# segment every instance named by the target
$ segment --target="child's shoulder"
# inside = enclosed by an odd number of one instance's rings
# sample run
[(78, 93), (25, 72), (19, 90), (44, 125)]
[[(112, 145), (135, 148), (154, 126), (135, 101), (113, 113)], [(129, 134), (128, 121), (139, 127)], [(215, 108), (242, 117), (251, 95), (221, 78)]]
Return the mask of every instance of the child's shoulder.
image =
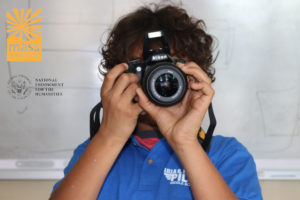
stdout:
[(90, 138), (86, 139), (83, 143), (79, 144), (75, 150), (76, 151), (84, 151), (87, 147), (90, 142)]
[(245, 150), (244, 144), (243, 146), (235, 137), (228, 137), (220, 135), (216, 135), (212, 137), (211, 144), (210, 143), (211, 150), (228, 149), (230, 146), (230, 149), (235, 148), (236, 148), (240, 149)]
[(218, 135), (213, 137), (211, 143), (210, 148), (208, 152), (208, 156), (231, 189), (240, 199), (262, 199), (261, 195), (261, 191), (257, 175), (255, 163), (253, 157), (249, 152), (246, 147), (242, 144), (234, 137), (226, 137)]
[(217, 136), (213, 136), (213, 137), (210, 144), (210, 148), (208, 152), (208, 155), (213, 162), (216, 163), (220, 162), (222, 160), (229, 158), (234, 159), (232, 158), (237, 158), (237, 159), (242, 157), (252, 159), (252, 156), (244, 145), (239, 142), (235, 137), (227, 137), (219, 135), (215, 135)]

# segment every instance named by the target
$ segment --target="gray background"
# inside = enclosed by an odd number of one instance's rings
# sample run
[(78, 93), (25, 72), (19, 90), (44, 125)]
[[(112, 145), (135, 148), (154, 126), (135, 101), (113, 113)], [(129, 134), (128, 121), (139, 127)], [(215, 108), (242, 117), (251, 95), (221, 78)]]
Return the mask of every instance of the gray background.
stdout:
[[(125, 0), (106, 1), (102, 0), (55, 0), (51, 1), (41, 0), (0, 0), (0, 134), (0, 160), (26, 160), (39, 159), (68, 160), (72, 154), (73, 149), (89, 136), (89, 111), (99, 100), (99, 93), (102, 80), (97, 71), (97, 66), (101, 58), (98, 49), (104, 39), (108, 29), (120, 16), (149, 1)], [(299, 137), (300, 129), (300, 116), (299, 112), (300, 94), (299, 40), (300, 2), (295, 0), (281, 0), (269, 1), (265, 0), (243, 1), (232, 0), (218, 1), (206, 1), (185, 0), (181, 2), (190, 14), (205, 21), (209, 32), (219, 40), (215, 50), (220, 52), (216, 64), (216, 81), (213, 86), (216, 92), (213, 102), (218, 123), (215, 134), (237, 137), (248, 149), (257, 160), (259, 171), (265, 169), (300, 170), (300, 141)], [(5, 30), (6, 12), (14, 8), (33, 8), (33, 12), (42, 7), (42, 62), (6, 62), (6, 35)], [(64, 83), (64, 87), (60, 90), (64, 95), (56, 97), (36, 97), (33, 92), (26, 98), (22, 100), (13, 99), (8, 93), (7, 85), (10, 77), (20, 74), (25, 75), (34, 83), (35, 78), (55, 78)], [(176, 3), (181, 1), (172, 1)]]

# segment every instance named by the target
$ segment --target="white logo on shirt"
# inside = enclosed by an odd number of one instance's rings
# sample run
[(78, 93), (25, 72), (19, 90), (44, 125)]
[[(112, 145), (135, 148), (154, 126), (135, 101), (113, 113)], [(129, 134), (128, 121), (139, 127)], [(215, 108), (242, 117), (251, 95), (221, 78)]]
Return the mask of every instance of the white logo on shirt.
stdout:
[(175, 169), (165, 168), (164, 170), (164, 174), (166, 178), (166, 179), (170, 181), (170, 184), (176, 184), (181, 185), (188, 186), (190, 185), (187, 179), (186, 180), (186, 175), (185, 170), (179, 169)]

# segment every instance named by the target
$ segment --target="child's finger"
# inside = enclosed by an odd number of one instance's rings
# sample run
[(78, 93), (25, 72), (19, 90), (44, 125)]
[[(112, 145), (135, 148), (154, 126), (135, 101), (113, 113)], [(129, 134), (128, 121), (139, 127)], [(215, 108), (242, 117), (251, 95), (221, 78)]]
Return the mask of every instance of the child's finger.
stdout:
[(136, 95), (136, 90), (138, 87), (139, 86), (135, 83), (131, 83), (125, 90), (122, 94), (122, 97), (127, 100), (125, 101), (129, 103), (131, 102), (132, 102), (132, 101)]
[(136, 74), (130, 73), (123, 73), (123, 74), (119, 76), (113, 87), (111, 91), (117, 95), (121, 95), (131, 83), (137, 83), (139, 80), (138, 76)]
[(181, 70), (185, 73), (189, 75), (191, 75), (196, 78), (197, 81), (204, 81), (208, 83), (209, 84), (211, 84), (211, 80), (208, 76), (201, 68), (201, 67), (197, 65), (197, 64), (193, 62), (191, 62), (184, 64), (181, 68)]
[(207, 96), (213, 96), (215, 92), (213, 88), (212, 88), (210, 84), (207, 83), (202, 81), (203, 82), (197, 82), (191, 83), (190, 87), (192, 88), (190, 89), (196, 90), (200, 90)]
[(136, 89), (136, 92), (138, 96), (138, 103), (146, 112), (150, 114), (151, 117), (153, 117), (153, 119), (156, 119), (156, 117), (158, 114), (158, 107), (150, 101), (146, 95), (145, 95), (143, 91), (140, 87)]
[(119, 64), (112, 68), (105, 76), (105, 78), (102, 85), (101, 90), (101, 94), (104, 95), (109, 91), (111, 90), (118, 76), (125, 72), (124, 71), (128, 69), (128, 65), (125, 63), (121, 63), (123, 64)]

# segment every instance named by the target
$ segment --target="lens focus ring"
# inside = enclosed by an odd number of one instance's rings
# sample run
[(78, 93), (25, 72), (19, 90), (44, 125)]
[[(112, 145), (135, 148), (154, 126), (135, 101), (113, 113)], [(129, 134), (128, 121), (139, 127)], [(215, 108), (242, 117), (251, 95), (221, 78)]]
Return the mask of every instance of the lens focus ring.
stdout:
[(164, 106), (170, 106), (175, 104), (181, 101), (186, 93), (187, 87), (187, 81), (186, 76), (177, 66), (172, 63), (162, 62), (163, 63), (158, 63), (148, 68), (147, 72), (146, 72), (144, 81), (143, 82), (143, 86), (144, 90), (151, 101), (159, 105)]

